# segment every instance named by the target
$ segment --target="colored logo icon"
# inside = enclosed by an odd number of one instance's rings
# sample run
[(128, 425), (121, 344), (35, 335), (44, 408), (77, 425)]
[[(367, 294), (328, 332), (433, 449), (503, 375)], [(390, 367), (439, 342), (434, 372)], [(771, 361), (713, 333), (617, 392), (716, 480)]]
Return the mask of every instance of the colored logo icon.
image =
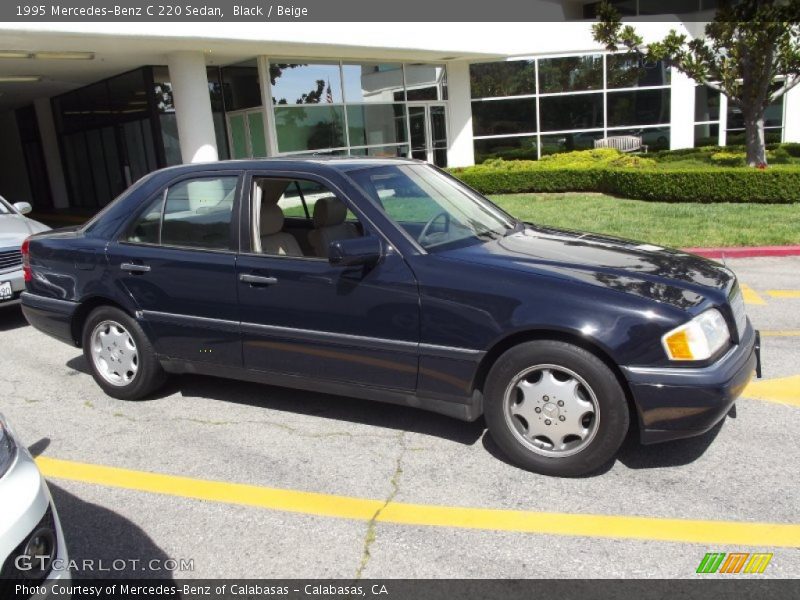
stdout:
[(716, 573), (725, 574), (737, 574), (741, 573), (750, 574), (760, 574), (764, 572), (773, 557), (773, 553), (706, 553), (697, 568), (695, 573), (702, 574), (712, 574)]

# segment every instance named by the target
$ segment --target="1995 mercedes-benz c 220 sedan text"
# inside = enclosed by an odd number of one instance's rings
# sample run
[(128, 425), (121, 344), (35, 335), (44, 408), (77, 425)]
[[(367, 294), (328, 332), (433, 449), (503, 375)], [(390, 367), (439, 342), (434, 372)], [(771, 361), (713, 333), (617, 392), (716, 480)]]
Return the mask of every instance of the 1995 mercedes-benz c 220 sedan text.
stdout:
[(146, 176), (84, 226), (34, 235), (22, 246), (27, 290), (22, 297), (23, 313), (35, 328), (83, 349), (97, 383), (112, 397), (131, 400), (146, 397), (162, 384), (167, 373), (200, 373), (415, 406), (470, 421), (484, 415), (493, 439), (518, 465), (542, 473), (573, 477), (590, 472), (612, 460), (633, 422), (643, 443), (700, 435), (720, 421), (749, 381), (759, 362), (757, 335), (747, 318), (735, 275), (723, 266), (693, 255), (646, 244), (522, 223), (443, 171), (409, 159), (313, 158), (224, 162), (168, 168)]

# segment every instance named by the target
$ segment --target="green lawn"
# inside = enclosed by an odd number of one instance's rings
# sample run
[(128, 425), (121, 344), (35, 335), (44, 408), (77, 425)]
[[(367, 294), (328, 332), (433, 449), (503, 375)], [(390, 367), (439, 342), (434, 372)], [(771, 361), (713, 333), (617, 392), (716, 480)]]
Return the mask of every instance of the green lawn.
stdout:
[(710, 247), (800, 244), (800, 204), (781, 205), (773, 204), (730, 204), (667, 203), (622, 199), (598, 193), (564, 193), (560, 194), (520, 194), (491, 196), (494, 201), (514, 216), (538, 224), (608, 234), (673, 247)]

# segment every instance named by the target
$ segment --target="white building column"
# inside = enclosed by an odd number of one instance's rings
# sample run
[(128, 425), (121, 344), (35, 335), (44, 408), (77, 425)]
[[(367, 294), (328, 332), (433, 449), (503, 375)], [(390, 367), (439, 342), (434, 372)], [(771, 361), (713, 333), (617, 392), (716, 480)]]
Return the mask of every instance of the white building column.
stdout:
[(786, 93), (784, 104), (784, 142), (800, 142), (800, 84)]
[(474, 157), (470, 85), (469, 64), (465, 62), (452, 62), (447, 64), (447, 77), (449, 113), (448, 133), (450, 142), (448, 152), (448, 167), (470, 166), (474, 164)]
[(50, 98), (39, 98), (34, 100), (34, 106), (42, 144), (44, 159), (47, 170), (49, 185), (54, 208), (67, 208), (69, 204), (68, 192), (61, 159), (57, 133), (55, 127)]
[(694, 144), (694, 127), (696, 82), (673, 67), (671, 73), (671, 124), (670, 149), (691, 148)]
[(209, 162), (218, 160), (218, 155), (204, 54), (199, 51), (182, 51), (169, 54), (167, 59), (172, 89), (182, 160), (185, 163)]

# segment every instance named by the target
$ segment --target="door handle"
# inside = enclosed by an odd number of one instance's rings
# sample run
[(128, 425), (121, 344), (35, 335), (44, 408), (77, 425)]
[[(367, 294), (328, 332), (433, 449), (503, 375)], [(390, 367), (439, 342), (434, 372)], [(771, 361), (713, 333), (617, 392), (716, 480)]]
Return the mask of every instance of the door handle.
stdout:
[(149, 265), (145, 265), (129, 263), (121, 263), (120, 268), (121, 270), (133, 273), (143, 273), (150, 272), (151, 268)]
[(276, 284), (278, 281), (278, 279), (274, 277), (269, 277), (243, 273), (239, 276), (240, 281), (244, 283), (248, 283), (255, 286), (264, 286)]

